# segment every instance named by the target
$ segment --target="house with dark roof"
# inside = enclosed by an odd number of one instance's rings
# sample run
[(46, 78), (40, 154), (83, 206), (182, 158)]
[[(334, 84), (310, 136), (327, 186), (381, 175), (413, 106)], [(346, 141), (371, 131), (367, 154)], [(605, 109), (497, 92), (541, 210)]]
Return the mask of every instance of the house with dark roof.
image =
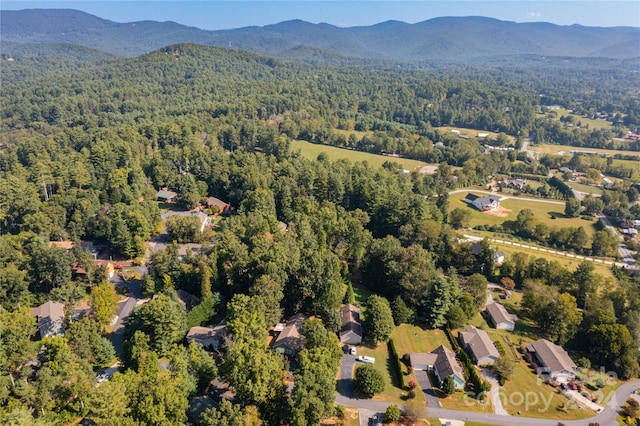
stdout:
[(476, 365), (493, 365), (500, 356), (498, 351), (493, 342), (485, 331), (470, 325), (463, 331), (459, 332), (459, 339), (463, 347), (469, 354)]
[(304, 347), (304, 337), (300, 333), (303, 322), (306, 320), (306, 316), (300, 313), (299, 313), (289, 319), (283, 329), (273, 341), (271, 347), (277, 351), (287, 355), (295, 355), (301, 351)]
[(512, 331), (514, 330), (517, 317), (515, 315), (509, 314), (505, 307), (502, 304), (494, 302), (487, 304), (485, 308), (485, 313), (488, 319), (496, 329)]
[(59, 335), (64, 335), (64, 322), (65, 318), (64, 311), (64, 304), (51, 301), (49, 301), (31, 310), (31, 316), (37, 317), (37, 325), (39, 332), (41, 338), (52, 337)]
[(528, 345), (527, 344), (525, 355), (533, 365), (537, 372), (541, 377), (563, 383), (571, 381), (575, 378), (576, 366), (567, 353), (563, 348), (545, 339), (540, 339)]
[(340, 341), (347, 344), (358, 345), (362, 343), (362, 336), (363, 338), (362, 328), (360, 320), (360, 309), (352, 304), (346, 304), (341, 310), (341, 318)]
[(498, 182), (498, 185), (502, 188), (508, 188), (513, 189), (522, 190), (526, 184), (526, 179), (514, 178), (510, 177), (502, 180)]
[(224, 340), (226, 336), (226, 322), (223, 322), (212, 328), (209, 327), (195, 326), (190, 329), (186, 337), (187, 341), (194, 341), (205, 348), (215, 350), (220, 348), (224, 344)]
[(457, 389), (463, 389), (465, 384), (464, 372), (461, 366), (455, 358), (455, 353), (442, 345), (431, 352), (437, 356), (433, 370), (440, 381), (441, 382), (450, 376), (453, 378), (455, 387)]
[(463, 201), (472, 205), (477, 209), (484, 212), (485, 211), (497, 210), (500, 206), (500, 200), (498, 196), (494, 195), (484, 197), (480, 197), (472, 193), (468, 193)]

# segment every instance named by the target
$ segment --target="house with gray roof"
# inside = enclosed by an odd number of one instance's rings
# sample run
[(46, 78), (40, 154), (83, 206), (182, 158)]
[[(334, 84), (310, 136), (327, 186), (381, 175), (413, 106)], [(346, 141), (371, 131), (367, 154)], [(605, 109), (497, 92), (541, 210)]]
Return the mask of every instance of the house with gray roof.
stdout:
[(576, 365), (569, 356), (567, 352), (561, 347), (545, 339), (540, 339), (526, 346), (526, 356), (533, 365), (537, 372), (541, 377), (563, 383), (569, 382), (575, 379)]
[(485, 211), (497, 210), (500, 206), (500, 200), (498, 196), (494, 195), (484, 197), (480, 197), (472, 193), (468, 193), (463, 201), (472, 205), (477, 209), (484, 212)]
[(31, 316), (36, 317), (38, 330), (41, 338), (52, 337), (59, 335), (64, 335), (64, 323), (65, 319), (64, 308), (64, 304), (57, 302), (49, 301), (31, 310)]
[(448, 377), (451, 376), (454, 381), (455, 389), (463, 389), (465, 384), (464, 372), (461, 366), (455, 358), (455, 353), (442, 345), (431, 352), (437, 356), (433, 370), (441, 383), (443, 381)]
[(195, 326), (190, 329), (186, 337), (187, 341), (191, 341), (192, 340), (201, 345), (206, 349), (218, 349), (223, 345), (226, 334), (226, 322), (223, 322), (212, 328), (210, 327)]
[(437, 354), (433, 353), (408, 353), (410, 366), (415, 370), (430, 371), (434, 369), (434, 366), (437, 360)]
[(306, 319), (305, 315), (299, 313), (289, 319), (281, 332), (280, 332), (271, 345), (272, 349), (287, 355), (295, 355), (301, 351), (304, 347), (304, 336), (300, 333), (302, 325)]
[(347, 344), (358, 345), (362, 343), (362, 336), (363, 338), (362, 328), (360, 320), (360, 309), (356, 306), (352, 304), (346, 304), (341, 310), (341, 318), (340, 341)]
[(493, 365), (500, 356), (498, 351), (493, 342), (485, 331), (470, 325), (463, 331), (459, 332), (459, 339), (463, 347), (469, 354), (476, 365)]
[(517, 317), (515, 315), (509, 314), (505, 307), (499, 303), (493, 302), (486, 305), (485, 309), (485, 313), (490, 323), (497, 329), (512, 331), (514, 330)]

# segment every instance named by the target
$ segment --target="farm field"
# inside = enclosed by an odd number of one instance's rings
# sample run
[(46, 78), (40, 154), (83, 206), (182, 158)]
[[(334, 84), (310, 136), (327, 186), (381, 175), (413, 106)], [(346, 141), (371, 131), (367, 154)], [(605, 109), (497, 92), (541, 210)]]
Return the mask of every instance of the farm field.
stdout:
[(425, 166), (429, 165), (428, 163), (410, 159), (386, 156), (368, 153), (325, 145), (315, 144), (305, 141), (295, 140), (291, 142), (291, 148), (294, 152), (299, 150), (304, 157), (314, 160), (323, 152), (333, 161), (341, 159), (347, 159), (353, 162), (357, 162), (366, 161), (373, 166), (380, 167), (387, 161), (395, 162), (402, 165), (403, 169), (413, 171)]
[(542, 144), (540, 145), (530, 145), (528, 149), (532, 151), (541, 153), (542, 154), (571, 155), (571, 151), (592, 151), (602, 155), (613, 156), (617, 154), (630, 155), (640, 157), (640, 152), (636, 151), (630, 151), (616, 150), (581, 147), (577, 147), (565, 145)]
[[(489, 131), (473, 129), (469, 128), (458, 127), (446, 126), (442, 126), (433, 128), (437, 130), (442, 134), (445, 133), (449, 133), (453, 130), (460, 130), (460, 136), (464, 137), (473, 138), (477, 138), (478, 133), (486, 133), (489, 139), (495, 139), (498, 135), (498, 133)], [(511, 143), (514, 143), (516, 139), (513, 136), (507, 135), (507, 137)]]
[[(569, 112), (566, 108), (557, 108), (549, 111), (553, 111), (557, 114), (555, 119), (559, 121), (561, 116), (573, 116), (575, 120), (575, 123), (581, 122), (583, 129), (587, 124), (589, 127), (589, 129), (607, 129), (612, 127), (611, 123), (605, 120), (599, 119), (593, 119)], [(539, 114), (540, 116), (549, 114)]]

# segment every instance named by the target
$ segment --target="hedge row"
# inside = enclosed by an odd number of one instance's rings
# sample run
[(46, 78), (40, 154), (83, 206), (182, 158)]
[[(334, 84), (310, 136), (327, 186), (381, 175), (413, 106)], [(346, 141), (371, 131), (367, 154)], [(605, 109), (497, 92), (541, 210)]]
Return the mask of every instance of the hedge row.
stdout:
[(391, 359), (392, 367), (395, 370), (400, 383), (400, 387), (404, 389), (404, 377), (402, 373), (402, 367), (401, 362), (394, 344), (393, 339), (389, 339), (387, 343), (389, 354)]
[(575, 196), (571, 188), (564, 182), (560, 179), (555, 176), (549, 178), (548, 182), (550, 186), (554, 187), (560, 191), (563, 195), (565, 199), (575, 198)]

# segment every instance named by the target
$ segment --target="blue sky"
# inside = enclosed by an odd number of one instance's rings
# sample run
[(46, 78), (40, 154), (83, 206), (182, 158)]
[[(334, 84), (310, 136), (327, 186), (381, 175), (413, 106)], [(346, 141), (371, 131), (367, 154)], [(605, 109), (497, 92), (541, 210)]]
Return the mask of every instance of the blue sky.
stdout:
[(144, 20), (169, 21), (205, 29), (224, 29), (255, 25), (261, 26), (292, 19), (300, 19), (315, 23), (324, 22), (340, 26), (370, 25), (392, 19), (412, 23), (443, 16), (486, 16), (508, 21), (523, 22), (543, 21), (563, 25), (579, 24), (590, 26), (631, 26), (640, 27), (640, 0), (619, 1), (599, 0), (576, 1), (560, 0), (526, 1), (507, 0), (487, 1), (482, 0), (416, 1), (338, 1), (276, 1), (272, 0), (252, 1), (152, 1), (34, 1), (1, 1), (0, 9), (7, 10), (34, 8), (68, 8), (81, 10), (103, 18), (118, 22), (128, 22)]

